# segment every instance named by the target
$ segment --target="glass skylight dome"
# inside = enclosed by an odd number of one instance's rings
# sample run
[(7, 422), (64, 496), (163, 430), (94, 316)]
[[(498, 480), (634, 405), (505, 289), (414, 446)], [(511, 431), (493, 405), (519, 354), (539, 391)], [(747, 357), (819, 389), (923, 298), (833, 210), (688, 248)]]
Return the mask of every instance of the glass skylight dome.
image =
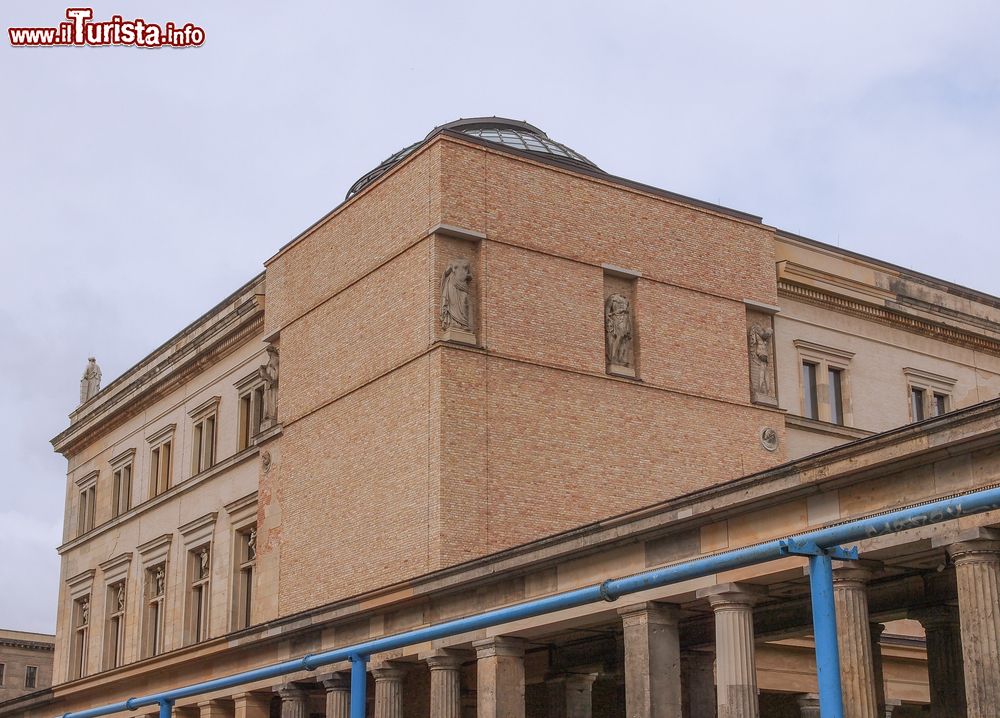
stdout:
[(462, 119), (434, 128), (424, 139), (398, 151), (360, 178), (352, 185), (347, 194), (348, 199), (378, 179), (430, 138), (444, 130), (457, 132), (522, 151), (546, 156), (557, 161), (591, 170), (602, 171), (595, 164), (581, 154), (562, 144), (551, 139), (540, 129), (525, 122), (496, 117)]

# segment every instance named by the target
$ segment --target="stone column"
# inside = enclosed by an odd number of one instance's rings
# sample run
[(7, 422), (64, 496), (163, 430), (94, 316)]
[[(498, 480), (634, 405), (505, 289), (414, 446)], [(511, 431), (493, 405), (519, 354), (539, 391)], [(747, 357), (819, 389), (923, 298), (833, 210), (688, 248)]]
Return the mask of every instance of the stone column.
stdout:
[(461, 653), (445, 650), (440, 650), (423, 657), (430, 670), (430, 718), (461, 718), (462, 703), (461, 698), (461, 667), (466, 657)]
[(258, 692), (245, 692), (233, 694), (234, 708), (234, 718), (269, 718), (271, 701), (272, 696), (270, 693)]
[(350, 672), (335, 672), (319, 676), (326, 692), (325, 705), (325, 718), (349, 718), (351, 685)]
[(951, 718), (955, 716), (965, 716), (967, 712), (963, 666), (962, 645), (958, 609), (952, 606), (942, 605), (908, 612), (909, 617), (919, 621), (925, 630), (930, 699), (930, 718)]
[(681, 654), (681, 674), (682, 714), (684, 718), (716, 718), (716, 701), (714, 677), (714, 656), (711, 652), (689, 651)]
[(477, 656), (477, 698), (478, 718), (525, 718), (524, 642), (519, 639), (507, 637), (496, 637), (473, 643)]
[(867, 598), (867, 584), (872, 574), (871, 570), (854, 563), (837, 563), (833, 573), (833, 578), (840, 658), (840, 667), (845, 718), (880, 718), (876, 693), (870, 627)]
[(883, 624), (872, 621), (869, 625), (869, 631), (871, 639), (871, 648), (873, 667), (873, 673), (876, 703), (879, 717), (884, 713), (886, 704), (886, 699), (884, 675), (882, 654), (881, 649), (881, 636), (885, 629)]
[(797, 697), (797, 701), (799, 708), (801, 718), (821, 718), (819, 698), (818, 694), (802, 694)]
[(214, 700), (202, 701), (198, 703), (199, 714), (200, 718), (232, 718), (234, 711), (234, 705), (232, 701), (221, 699), (212, 699)]
[(307, 691), (299, 686), (292, 684), (284, 684), (276, 689), (281, 699), (281, 718), (309, 718), (309, 695)]
[(698, 591), (698, 597), (707, 597), (715, 614), (717, 705), (719, 718), (758, 718), (759, 711), (753, 626), (753, 605), (766, 593), (760, 587), (741, 584), (724, 584)]
[(968, 718), (995, 718), (1000, 701), (1000, 540), (975, 540), (956, 543), (947, 548), (955, 566), (960, 613), (960, 625)]
[(647, 602), (618, 609), (623, 624), (626, 715), (630, 718), (681, 718), (680, 655), (677, 608), (671, 605)]
[(546, 677), (546, 683), (548, 694), (548, 707), (547, 718), (592, 718), (592, 685), (598, 677), (598, 673), (562, 673)]
[(375, 683), (374, 708), (374, 718), (403, 718), (402, 683), (407, 671), (404, 666), (386, 661), (379, 667), (372, 670)]

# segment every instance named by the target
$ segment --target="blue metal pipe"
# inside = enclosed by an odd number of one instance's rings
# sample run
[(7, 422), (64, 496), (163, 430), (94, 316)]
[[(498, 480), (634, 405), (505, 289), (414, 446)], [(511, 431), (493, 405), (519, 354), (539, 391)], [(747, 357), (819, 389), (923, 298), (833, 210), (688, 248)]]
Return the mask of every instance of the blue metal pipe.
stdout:
[(844, 714), (841, 680), (841, 673), (833, 583), (832, 561), (830, 555), (821, 554), (809, 556), (811, 598), (817, 677), (819, 689), (821, 718), (843, 718)]
[(163, 699), (159, 701), (159, 718), (172, 718), (172, 713), (173, 701), (167, 699)]
[(830, 548), (845, 543), (906, 530), (1000, 508), (1000, 486), (830, 527), (657, 569), (491, 611), (284, 662), (225, 677), (82, 711), (66, 713), (63, 718), (91, 718), (156, 704), (163, 700), (173, 701), (303, 671), (311, 671), (325, 665), (456, 635), (601, 601), (613, 601), (622, 596), (738, 568), (764, 563), (785, 556), (790, 542), (803, 543), (811, 542), (822, 548)]
[(358, 656), (351, 657), (351, 685), (350, 708), (350, 718), (366, 718), (367, 690), (367, 668), (368, 656)]

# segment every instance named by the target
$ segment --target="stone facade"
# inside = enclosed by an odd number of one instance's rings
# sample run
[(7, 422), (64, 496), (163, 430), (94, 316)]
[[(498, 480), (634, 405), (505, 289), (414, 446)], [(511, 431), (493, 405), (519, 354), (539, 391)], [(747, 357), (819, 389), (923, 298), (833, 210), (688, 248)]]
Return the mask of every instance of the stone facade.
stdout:
[[(757, 218), (444, 130), (278, 252), (257, 277), (72, 413), (70, 427), (52, 442), (69, 462), (53, 690), (40, 704), (13, 706), (0, 715), (47, 716), (380, 636), (1000, 481), (996, 429), (1000, 383), (1000, 301), (777, 231)], [(374, 716), (557, 715), (739, 716), (809, 714), (815, 691), (804, 558), (793, 558), (668, 587), (621, 604), (594, 606), (373, 657), (369, 710)], [(973, 605), (963, 582), (937, 568), (954, 560), (962, 577), (995, 565), (971, 555), (947, 527), (864, 542), (871, 580), (842, 595), (845, 640), (858, 658), (844, 683), (867, 700), (864, 716), (901, 701), (897, 716), (931, 701), (920, 611)], [(345, 714), (345, 664), (179, 702), (177, 713), (246, 718)], [(993, 663), (969, 648), (976, 671), (952, 669), (969, 687), (969, 706), (982, 705)], [(948, 414), (909, 426), (911, 389), (924, 389), (928, 408), (947, 389)], [(959, 528), (989, 527), (997, 517), (986, 514)]]
[(41, 634), (0, 629), (0, 703), (48, 688), (52, 685), (53, 653), (55, 635)]

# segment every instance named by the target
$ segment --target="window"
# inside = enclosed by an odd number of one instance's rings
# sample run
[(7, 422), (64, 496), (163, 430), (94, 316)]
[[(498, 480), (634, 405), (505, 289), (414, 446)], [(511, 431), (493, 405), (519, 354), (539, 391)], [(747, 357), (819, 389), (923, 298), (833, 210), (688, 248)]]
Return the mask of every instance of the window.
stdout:
[(957, 380), (945, 376), (913, 368), (907, 367), (903, 371), (907, 383), (909, 395), (909, 407), (910, 421), (918, 422), (931, 417), (941, 416), (951, 410), (951, 398)]
[(104, 668), (109, 669), (117, 667), (123, 664), (126, 597), (126, 585), (124, 579), (109, 586), (107, 590), (106, 605), (105, 611), (107, 616), (106, 623), (104, 659)]
[(192, 445), (192, 475), (197, 474), (209, 468), (214, 464), (215, 456), (216, 424), (216, 414), (211, 414), (200, 419), (194, 423)]
[(817, 365), (810, 362), (803, 362), (802, 367), (803, 411), (803, 415), (812, 419), (819, 419), (817, 379)]
[(264, 388), (262, 384), (241, 392), (239, 400), (239, 423), (238, 450), (242, 451), (250, 446), (253, 439), (260, 431), (263, 418), (263, 404)]
[(926, 393), (924, 389), (911, 387), (911, 413), (912, 421), (918, 422), (925, 419), (925, 397)]
[(844, 425), (843, 396), (843, 369), (828, 368), (828, 385), (830, 409), (830, 421), (835, 424)]
[(96, 505), (96, 485), (92, 485), (80, 492), (78, 525), (79, 527), (78, 536), (86, 533), (94, 528)]
[(208, 639), (209, 630), (209, 613), (211, 562), (210, 547), (205, 545), (189, 553), (189, 573), (190, 579), (187, 608), (188, 616), (186, 642), (193, 643)]
[(86, 595), (75, 600), (73, 605), (72, 622), (73, 628), (71, 656), (71, 679), (80, 678), (87, 675), (87, 660), (89, 640), (90, 595)]
[(132, 496), (132, 483), (133, 461), (129, 459), (117, 465), (112, 461), (113, 488), (112, 507), (112, 516), (116, 517), (126, 512), (131, 508)]
[(236, 601), (234, 614), (236, 630), (251, 626), (256, 552), (256, 526), (252, 526), (237, 534), (237, 569), (235, 597)]
[(0, 664), (0, 686), (4, 686), (5, 670), (5, 664), (1, 663)]
[(150, 496), (154, 497), (169, 490), (172, 465), (172, 441), (168, 440), (151, 450), (151, 459)]
[(37, 687), (37, 676), (38, 670), (37, 666), (26, 665), (24, 687), (27, 689), (33, 689)]
[(850, 396), (850, 373), (849, 368), (854, 355), (852, 352), (825, 346), (802, 340), (794, 340), (794, 345), (798, 351), (801, 368), (801, 415), (806, 418), (838, 425), (850, 426), (852, 422), (852, 410)]
[(160, 564), (146, 570), (145, 581), (145, 592), (146, 600), (144, 622), (144, 634), (143, 657), (155, 656), (162, 652), (163, 648), (164, 614), (164, 604), (166, 585), (166, 577), (165, 564)]

